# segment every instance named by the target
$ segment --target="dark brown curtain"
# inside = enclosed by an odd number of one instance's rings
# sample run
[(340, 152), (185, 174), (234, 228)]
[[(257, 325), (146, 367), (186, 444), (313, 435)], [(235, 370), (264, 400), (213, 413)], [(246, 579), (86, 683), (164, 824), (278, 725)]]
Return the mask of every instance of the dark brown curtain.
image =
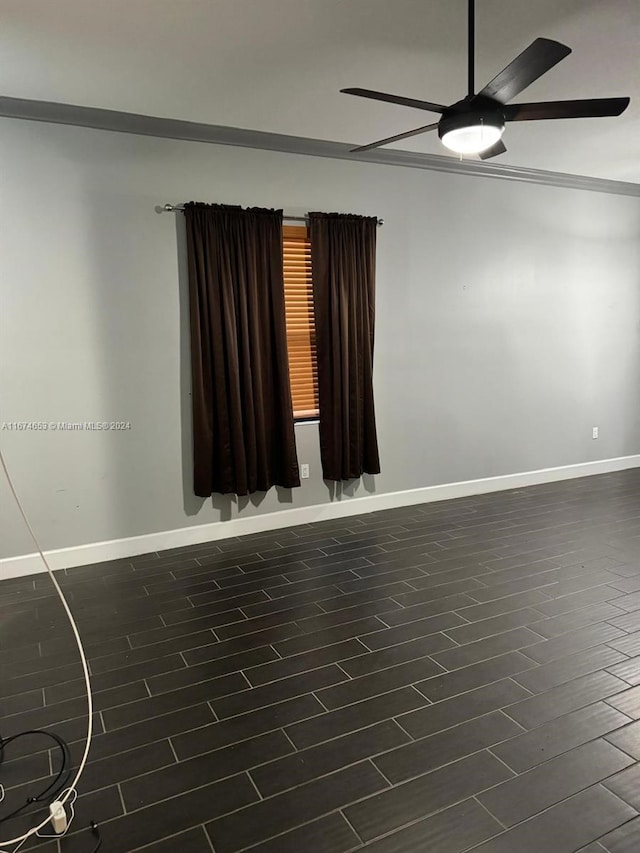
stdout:
[(282, 211), (192, 203), (185, 205), (190, 297), (194, 463), (194, 492), (201, 497), (219, 493), (245, 494), (267, 490), (274, 485), (293, 487), (300, 485), (296, 452), (287, 356), (282, 259)]
[(375, 419), (372, 379), (374, 341), (375, 287), (376, 218), (334, 214), (310, 213), (310, 233), (316, 338), (320, 421), (320, 446), (324, 479), (342, 480), (360, 477), (363, 472), (374, 474), (380, 471)]

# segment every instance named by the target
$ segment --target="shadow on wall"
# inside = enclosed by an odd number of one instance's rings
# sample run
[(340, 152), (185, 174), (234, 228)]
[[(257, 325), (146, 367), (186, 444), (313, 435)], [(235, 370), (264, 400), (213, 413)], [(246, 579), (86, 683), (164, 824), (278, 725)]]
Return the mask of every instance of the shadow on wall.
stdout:
[(359, 489), (362, 487), (367, 493), (372, 494), (376, 493), (375, 480), (375, 476), (370, 474), (365, 473), (359, 478), (342, 481), (334, 481), (324, 480), (323, 482), (327, 489), (330, 501), (339, 501), (345, 498), (352, 498), (356, 496)]

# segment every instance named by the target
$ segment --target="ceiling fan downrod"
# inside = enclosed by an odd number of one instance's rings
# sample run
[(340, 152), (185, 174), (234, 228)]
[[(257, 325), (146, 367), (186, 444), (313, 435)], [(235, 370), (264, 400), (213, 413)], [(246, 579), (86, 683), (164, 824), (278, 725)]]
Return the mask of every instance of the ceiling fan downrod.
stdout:
[(474, 68), (475, 60), (475, 0), (468, 0), (468, 96), (472, 98), (475, 93)]

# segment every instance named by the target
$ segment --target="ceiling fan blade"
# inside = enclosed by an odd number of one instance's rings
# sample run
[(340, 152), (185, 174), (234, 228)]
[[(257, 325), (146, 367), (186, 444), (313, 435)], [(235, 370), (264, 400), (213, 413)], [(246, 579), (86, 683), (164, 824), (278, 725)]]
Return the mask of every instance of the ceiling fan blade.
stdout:
[(348, 88), (340, 90), (340, 92), (366, 98), (407, 106), (439, 113), (444, 113), (446, 106), (416, 99), (399, 96), (361, 88)]
[(626, 109), (630, 102), (630, 98), (626, 97), (608, 98), (556, 101), (508, 105), (504, 108), (504, 112), (506, 121), (516, 121), (592, 117), (618, 116)]
[(366, 145), (351, 149), (351, 153), (361, 152), (376, 148), (394, 142), (431, 131), (438, 127), (438, 123), (434, 123), (429, 125), (423, 126), (410, 131), (395, 135)]
[(538, 38), (487, 84), (479, 94), (491, 98), (505, 104), (572, 52), (570, 48), (556, 41), (543, 38)]
[(502, 140), (500, 139), (494, 145), (482, 152), (478, 155), (481, 160), (486, 160), (505, 153), (507, 149)]

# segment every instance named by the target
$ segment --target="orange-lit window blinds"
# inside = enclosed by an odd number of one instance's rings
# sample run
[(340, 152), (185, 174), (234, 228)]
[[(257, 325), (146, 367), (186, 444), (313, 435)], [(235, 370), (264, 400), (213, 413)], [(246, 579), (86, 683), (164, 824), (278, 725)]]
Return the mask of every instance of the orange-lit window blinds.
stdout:
[(308, 230), (306, 226), (285, 226), (283, 228), (283, 260), (287, 342), (294, 417), (298, 419), (318, 417), (318, 391), (315, 334), (311, 273), (311, 250)]

